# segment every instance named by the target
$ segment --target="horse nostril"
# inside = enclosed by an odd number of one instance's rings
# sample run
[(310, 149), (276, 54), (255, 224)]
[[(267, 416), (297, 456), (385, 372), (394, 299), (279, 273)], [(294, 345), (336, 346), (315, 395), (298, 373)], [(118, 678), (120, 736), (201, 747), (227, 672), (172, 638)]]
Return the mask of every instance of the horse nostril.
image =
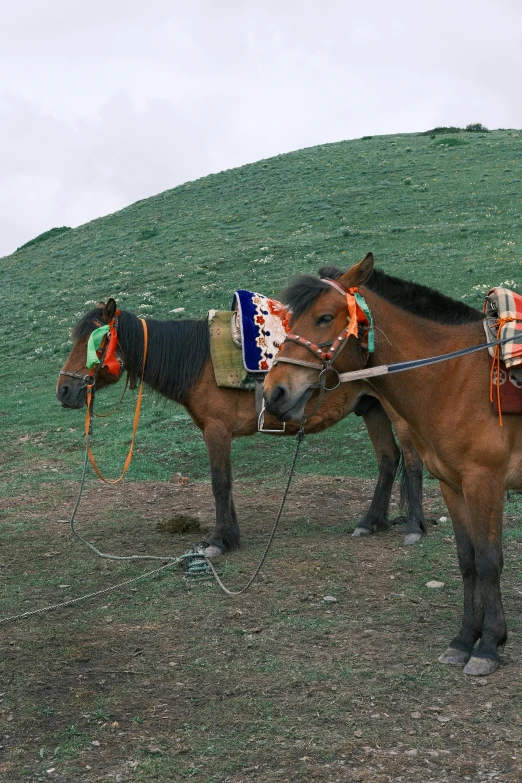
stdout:
[(285, 400), (288, 395), (287, 390), (282, 386), (278, 385), (273, 388), (271, 392), (266, 398), (266, 405), (269, 412), (271, 411), (276, 412), (283, 404)]
[(64, 399), (68, 396), (69, 392), (69, 386), (63, 384), (60, 388), (60, 399)]

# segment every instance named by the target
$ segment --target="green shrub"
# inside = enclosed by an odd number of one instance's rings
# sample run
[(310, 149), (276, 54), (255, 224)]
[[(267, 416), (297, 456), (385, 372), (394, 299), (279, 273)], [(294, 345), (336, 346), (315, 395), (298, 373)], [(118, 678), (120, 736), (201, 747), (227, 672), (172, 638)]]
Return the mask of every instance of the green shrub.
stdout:
[(419, 135), (438, 135), (452, 133), (459, 133), (463, 130), (461, 128), (453, 126), (440, 126), (433, 129), (424, 132)]
[(138, 236), (138, 241), (145, 241), (150, 239), (158, 235), (158, 231), (157, 227), (149, 227), (141, 230)]
[(33, 246), (71, 230), (71, 228), (67, 226), (60, 227), (55, 227), (41, 234), (29, 241), (18, 247), (17, 251)]
[(481, 124), (482, 123), (474, 123), (476, 124), (471, 124), (467, 125), (465, 129), (467, 132), (488, 133), (489, 129)]
[(448, 138), (443, 137), (443, 138), (438, 139), (434, 142), (434, 146), (459, 146), (466, 145), (470, 143), (460, 138), (450, 137), (446, 137)]

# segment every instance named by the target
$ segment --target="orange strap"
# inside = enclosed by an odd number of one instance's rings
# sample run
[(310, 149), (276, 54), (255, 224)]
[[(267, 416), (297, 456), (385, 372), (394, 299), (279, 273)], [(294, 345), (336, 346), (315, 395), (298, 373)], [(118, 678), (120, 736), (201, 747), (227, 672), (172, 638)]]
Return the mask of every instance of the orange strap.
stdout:
[(133, 430), (130, 448), (120, 477), (116, 479), (106, 479), (101, 473), (97, 465), (89, 443), (91, 420), (92, 385), (87, 385), (87, 409), (85, 425), (85, 430), (87, 449), (88, 455), (93, 468), (100, 479), (105, 483), (113, 485), (118, 483), (122, 480), (128, 469), (132, 458), (133, 448), (139, 420), (142, 400), (144, 371), (145, 367), (148, 345), (148, 333), (146, 323), (144, 319), (140, 319), (143, 327), (144, 345), (141, 377), (134, 419)]
[[(497, 408), (499, 419), (499, 426), (503, 426), (500, 398), (500, 360), (500, 345), (495, 345), (494, 354), (491, 366), (490, 375), (490, 401), (493, 402), (493, 395), (494, 373), (496, 367), (496, 380), (497, 402)], [(513, 317), (507, 317), (503, 318), (499, 318), (494, 325), (498, 327), (497, 329), (496, 340), (500, 339), (501, 329), (508, 323), (513, 321), (520, 320)]]
[(347, 337), (353, 336), (358, 337), (358, 311), (357, 313), (358, 306), (354, 294), (358, 292), (358, 287), (352, 287), (347, 290), (346, 299), (349, 317), (349, 322), (347, 332)]

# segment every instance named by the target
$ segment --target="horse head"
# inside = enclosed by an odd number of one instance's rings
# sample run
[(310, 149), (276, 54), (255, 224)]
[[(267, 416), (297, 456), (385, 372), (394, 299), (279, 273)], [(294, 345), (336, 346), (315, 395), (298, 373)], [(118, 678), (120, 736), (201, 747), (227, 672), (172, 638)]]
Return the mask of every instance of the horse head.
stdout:
[(361, 368), (367, 360), (367, 353), (362, 346), (355, 327), (351, 328), (352, 323), (348, 305), (348, 295), (367, 281), (373, 271), (374, 255), (369, 252), (364, 259), (334, 280), (317, 278), (309, 275), (298, 277), (282, 294), (282, 299), (291, 309), (293, 314), (290, 324), (290, 332), (265, 379), (264, 390), (266, 410), (282, 421), (301, 420), (306, 403), (317, 388), (329, 389), (335, 387), (335, 374), (343, 370)]
[(111, 297), (106, 304), (102, 303), (90, 311), (77, 323), (72, 332), (71, 338), (74, 344), (66, 361), (60, 372), (56, 389), (57, 398), (63, 407), (74, 408), (82, 408), (86, 402), (86, 392), (88, 384), (94, 383), (97, 390), (117, 382), (123, 373), (123, 362), (116, 356), (117, 363), (115, 367), (106, 363), (107, 349), (103, 353), (101, 362), (90, 369), (87, 365), (87, 348), (90, 336), (97, 329), (110, 324), (112, 329), (116, 329), (115, 320), (117, 313), (116, 301)]

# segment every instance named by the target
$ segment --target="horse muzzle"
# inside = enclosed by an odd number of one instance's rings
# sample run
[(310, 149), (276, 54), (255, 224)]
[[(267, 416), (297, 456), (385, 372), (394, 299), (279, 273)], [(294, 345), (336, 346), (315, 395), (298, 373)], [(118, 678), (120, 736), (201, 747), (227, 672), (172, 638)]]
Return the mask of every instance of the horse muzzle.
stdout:
[(86, 403), (86, 386), (84, 382), (70, 378), (64, 377), (59, 380), (56, 390), (56, 396), (62, 407), (68, 408), (79, 409), (84, 407)]
[(305, 405), (312, 393), (313, 389), (309, 387), (298, 397), (290, 392), (288, 388), (285, 384), (277, 384), (269, 392), (264, 394), (266, 411), (281, 421), (298, 421), (303, 417)]

